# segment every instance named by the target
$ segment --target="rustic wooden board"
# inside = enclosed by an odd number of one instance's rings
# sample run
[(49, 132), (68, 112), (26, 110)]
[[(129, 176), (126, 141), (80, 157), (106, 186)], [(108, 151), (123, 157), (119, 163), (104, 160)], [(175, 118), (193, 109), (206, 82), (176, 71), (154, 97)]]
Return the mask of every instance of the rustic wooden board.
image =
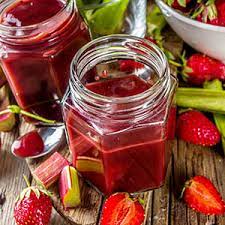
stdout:
[[(53, 194), (52, 198), (55, 209), (65, 218), (70, 222), (73, 224), (84, 225), (95, 225), (97, 220), (98, 220), (99, 211), (102, 203), (102, 196), (89, 186), (81, 179), (80, 180), (81, 192), (81, 196), (82, 202), (80, 206), (75, 209), (68, 210), (66, 211), (64, 210), (59, 197), (57, 184), (52, 187), (49, 189)], [(29, 167), (31, 171), (32, 172), (41, 162), (45, 160), (48, 156), (46, 156), (46, 157), (37, 161), (38, 160), (31, 160), (27, 161)], [(66, 148), (58, 152), (60, 153), (66, 158), (70, 161), (70, 155), (69, 150), (70, 149)]]
[[(225, 217), (204, 216), (195, 212), (189, 208), (179, 200), (179, 196), (182, 186), (187, 179), (194, 175), (203, 175), (211, 179), (221, 193), (225, 200), (225, 181), (224, 177), (225, 165), (225, 161), (220, 152), (213, 149), (205, 148), (189, 144), (175, 139), (172, 146), (172, 155), (170, 164), (169, 164), (167, 177), (165, 185), (161, 188), (153, 191), (147, 192), (141, 196), (145, 201), (146, 216), (144, 225), (225, 225)], [(2, 145), (0, 155), (0, 225), (14, 225), (13, 216), (13, 206), (16, 196), (22, 189), (25, 185), (22, 176), (23, 173), (32, 179), (28, 169), (24, 161), (17, 159), (10, 154), (10, 147), (14, 139), (28, 131), (34, 129), (31, 125), (21, 122), (19, 126), (13, 132), (7, 133), (1, 133)], [(60, 202), (56, 184), (51, 190), (53, 193), (53, 202), (56, 209), (63, 217), (60, 216), (54, 211), (50, 225), (66, 225), (70, 224), (87, 225), (97, 225), (103, 200), (103, 197), (81, 180), (82, 192), (82, 202), (81, 206), (73, 210), (68, 211), (64, 211)], [(182, 43), (172, 31), (167, 31), (167, 47), (173, 52), (179, 55), (182, 47)], [(39, 165), (40, 161), (32, 160), (27, 162), (31, 172)], [(67, 148), (60, 152), (67, 157), (69, 157), (69, 152)]]
[[(101, 206), (104, 200), (102, 196), (89, 186), (81, 179), (81, 183), (82, 203), (78, 208), (66, 211), (64, 210), (59, 197), (57, 184), (49, 190), (53, 193), (53, 197), (52, 197), (55, 209), (67, 220), (73, 224), (82, 225), (93, 225), (98, 224), (100, 213)], [(179, 55), (182, 49), (182, 41), (169, 29), (168, 29), (165, 36), (166, 40), (166, 47), (177, 56)], [(169, 200), (167, 196), (166, 198), (167, 190), (162, 191), (158, 190), (156, 192), (159, 197), (164, 201), (165, 209), (162, 214), (166, 220), (166, 215), (169, 211), (167, 204), (168, 200)], [(150, 214), (149, 213), (149, 203), (155, 193), (151, 191), (139, 196), (145, 199), (145, 203), (146, 215)], [(31, 160), (27, 161), (29, 167), (32, 172), (40, 163), (46, 159), (46, 157), (40, 160)], [(70, 161), (70, 157), (69, 148), (64, 149), (59, 152), (66, 157)], [(157, 212), (161, 207), (159, 203), (153, 205), (153, 209)], [(148, 217), (147, 215), (145, 223), (148, 223)]]

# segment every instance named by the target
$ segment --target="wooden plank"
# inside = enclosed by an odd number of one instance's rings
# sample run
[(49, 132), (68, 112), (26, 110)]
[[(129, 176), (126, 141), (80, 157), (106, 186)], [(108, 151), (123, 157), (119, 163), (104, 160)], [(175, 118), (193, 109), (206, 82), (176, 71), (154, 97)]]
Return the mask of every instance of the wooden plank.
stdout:
[(14, 225), (13, 214), (13, 208), (16, 197), (25, 186), (25, 182), (23, 181), (22, 176), (24, 174), (29, 177), (30, 173), (26, 164), (25, 161), (16, 158), (12, 155), (10, 151), (11, 145), (15, 138), (19, 137), (19, 127), (11, 132), (5, 133), (1, 133), (1, 140), (2, 144), (0, 154), (0, 196), (0, 224), (5, 225)]
[[(58, 188), (57, 184), (53, 185), (54, 186), (49, 189), (53, 194), (52, 196), (53, 204), (58, 213), (62, 216), (68, 221), (72, 224), (85, 225), (93, 225), (97, 224), (98, 216), (102, 201), (102, 196), (89, 186), (81, 179), (80, 180), (81, 192), (81, 196), (82, 202), (80, 206), (75, 209), (65, 210), (63, 209), (58, 192)], [(49, 157), (50, 156), (47, 156), (39, 160), (27, 160), (28, 165), (32, 173), (39, 164)], [(70, 161), (71, 161), (70, 157), (70, 153), (68, 149), (68, 147), (66, 147), (66, 148), (60, 151), (59, 152), (66, 158)]]
[(178, 148), (174, 150), (173, 155), (174, 159), (173, 170), (172, 201), (170, 219), (170, 224), (173, 225), (221, 225), (225, 224), (225, 218), (223, 217), (206, 216), (198, 213), (187, 207), (182, 201), (178, 199), (179, 195), (181, 192), (182, 186), (186, 180), (193, 176), (198, 175), (202, 175), (208, 177), (215, 185), (223, 195), (223, 198), (225, 198), (225, 182), (222, 171), (224, 171), (225, 167), (225, 163), (223, 158), (213, 149), (206, 148), (186, 143), (182, 141), (178, 141)]

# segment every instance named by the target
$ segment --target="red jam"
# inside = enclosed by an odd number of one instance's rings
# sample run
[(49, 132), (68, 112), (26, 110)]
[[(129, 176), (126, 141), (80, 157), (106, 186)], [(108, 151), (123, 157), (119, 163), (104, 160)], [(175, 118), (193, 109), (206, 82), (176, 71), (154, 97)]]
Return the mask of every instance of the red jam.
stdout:
[(18, 27), (31, 25), (39, 23), (44, 21), (50, 18), (55, 15), (61, 10), (63, 9), (65, 5), (62, 1), (58, 0), (22, 0), (18, 1), (15, 1), (15, 3), (8, 7), (5, 11), (1, 16), (1, 23), (8, 26), (14, 26)]
[[(85, 44), (89, 41), (89, 35), (88, 31), (76, 9), (70, 9), (66, 8), (66, 1), (54, 0), (17, 0), (3, 10), (0, 16), (0, 20), (1, 24), (8, 26), (8, 30), (13, 29), (15, 34), (13, 38), (0, 35), (0, 42), (4, 51), (1, 61), (2, 66), (17, 102), (22, 108), (50, 119), (61, 120), (61, 111), (58, 103), (65, 91), (68, 83), (70, 64), (75, 53)], [(35, 26), (35, 28), (28, 27), (24, 31), (18, 30), (30, 25)], [(20, 38), (21, 32), (26, 34)]]
[[(109, 121), (105, 121), (102, 126), (107, 134), (97, 134), (94, 129), (87, 125), (90, 121), (86, 118), (84, 119), (75, 108), (71, 108), (66, 115), (66, 124), (69, 137), (69, 143), (73, 156), (73, 164), (85, 178), (93, 184), (103, 193), (107, 195), (119, 191), (124, 191), (132, 193), (160, 187), (164, 182), (169, 156), (168, 142), (167, 139), (172, 138), (174, 132), (172, 124), (164, 126), (159, 124), (148, 126), (138, 126), (135, 128), (124, 129), (117, 132), (119, 128), (112, 128)], [(127, 97), (142, 93), (151, 87), (148, 83), (134, 75), (127, 76), (103, 81), (95, 82), (85, 85), (88, 89), (98, 94), (110, 97)], [(175, 113), (170, 113), (170, 123), (174, 123), (175, 119)], [(169, 135), (162, 135), (165, 127), (169, 129), (166, 133)], [(161, 118), (164, 111), (156, 117)], [(149, 120), (149, 123), (154, 122)]]

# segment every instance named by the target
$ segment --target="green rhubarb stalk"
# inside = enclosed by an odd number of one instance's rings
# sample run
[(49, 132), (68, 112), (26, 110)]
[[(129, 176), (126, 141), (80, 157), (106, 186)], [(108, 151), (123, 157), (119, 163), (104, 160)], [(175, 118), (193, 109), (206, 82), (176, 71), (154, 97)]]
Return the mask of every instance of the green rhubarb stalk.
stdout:
[(178, 88), (176, 94), (176, 102), (179, 107), (190, 108), (198, 109), (198, 110), (210, 112), (214, 113), (225, 114), (225, 91), (221, 90), (213, 90), (198, 88)]
[(0, 115), (3, 115), (9, 113), (19, 114), (35, 119), (45, 123), (51, 124), (55, 124), (57, 122), (54, 120), (49, 120), (45, 118), (35, 114), (33, 114), (22, 109), (19, 106), (15, 105), (10, 105), (6, 107), (8, 108), (2, 111), (0, 111)]
[[(215, 123), (217, 127), (220, 132), (221, 135), (222, 145), (224, 153), (225, 155), (225, 115), (214, 113), (213, 115)], [(205, 89), (218, 90), (223, 90), (222, 82), (217, 79), (216, 80), (210, 81), (205, 82), (203, 86)]]

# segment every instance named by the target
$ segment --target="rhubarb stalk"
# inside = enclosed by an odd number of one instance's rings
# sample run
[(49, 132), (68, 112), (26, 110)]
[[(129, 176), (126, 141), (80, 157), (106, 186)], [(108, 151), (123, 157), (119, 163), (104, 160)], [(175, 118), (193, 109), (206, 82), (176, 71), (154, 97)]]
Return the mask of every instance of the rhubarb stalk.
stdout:
[[(222, 145), (223, 147), (224, 155), (225, 153), (225, 115), (214, 113), (213, 115), (215, 123), (217, 127), (221, 134)], [(203, 87), (206, 89), (217, 90), (223, 90), (222, 83), (222, 82), (217, 79), (216, 80), (210, 81), (205, 82)]]
[(60, 176), (59, 185), (60, 197), (62, 202), (65, 209), (77, 207), (81, 202), (80, 194), (79, 179), (78, 174), (75, 168), (71, 166), (66, 166), (62, 171)]
[(176, 102), (179, 107), (190, 108), (198, 109), (198, 110), (216, 113), (223, 114), (225, 114), (225, 91), (221, 90), (213, 90), (198, 88), (178, 88), (176, 94)]
[(69, 165), (69, 163), (62, 155), (57, 152), (56, 152), (52, 155), (45, 161), (37, 167), (33, 173), (33, 175), (36, 181), (40, 184), (47, 189), (49, 187), (59, 179), (61, 172), (65, 166)]

